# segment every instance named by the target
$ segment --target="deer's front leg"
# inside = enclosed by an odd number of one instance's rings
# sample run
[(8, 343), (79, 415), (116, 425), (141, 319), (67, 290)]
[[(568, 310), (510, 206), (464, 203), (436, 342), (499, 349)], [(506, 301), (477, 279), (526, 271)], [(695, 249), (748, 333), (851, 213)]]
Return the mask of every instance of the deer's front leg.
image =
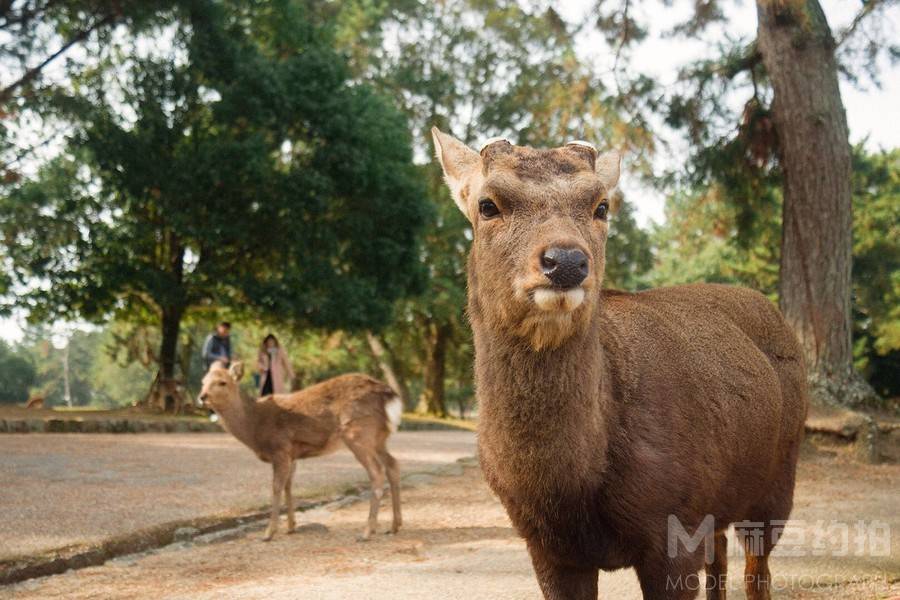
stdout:
[(280, 499), (290, 474), (291, 466), (291, 460), (289, 456), (277, 455), (273, 460), (272, 504), (269, 524), (266, 530), (263, 540), (268, 541), (272, 539), (276, 530), (280, 511)]
[(545, 599), (550, 600), (598, 600), (598, 584), (599, 568), (580, 568), (558, 565), (547, 559), (539, 550), (534, 549), (529, 546), (529, 550), (538, 581)]

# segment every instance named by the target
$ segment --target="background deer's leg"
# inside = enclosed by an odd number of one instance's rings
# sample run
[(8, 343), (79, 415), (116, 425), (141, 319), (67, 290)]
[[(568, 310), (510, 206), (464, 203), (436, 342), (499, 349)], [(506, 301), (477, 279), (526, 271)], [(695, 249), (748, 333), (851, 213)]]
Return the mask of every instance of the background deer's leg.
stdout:
[(296, 461), (291, 459), (287, 479), (284, 487), (284, 491), (287, 513), (287, 529), (288, 533), (293, 533), (296, 527), (295, 510), (292, 494), (292, 483), (296, 468)]
[(378, 453), (378, 458), (386, 470), (388, 481), (389, 481), (393, 512), (393, 518), (391, 532), (396, 533), (402, 525), (399, 466), (396, 460), (387, 450), (383, 441)]
[(378, 460), (376, 455), (374, 435), (358, 434), (352, 437), (345, 437), (345, 442), (358, 460), (365, 468), (370, 478), (372, 495), (370, 502), (370, 510), (367, 525), (361, 539), (368, 540), (377, 527), (377, 517), (385, 481), (385, 475), (384, 468)]
[(290, 473), (291, 465), (291, 459), (283, 455), (276, 455), (272, 461), (273, 469), (272, 504), (269, 524), (264, 535), (264, 541), (271, 540), (276, 530), (280, 511), (280, 500)]

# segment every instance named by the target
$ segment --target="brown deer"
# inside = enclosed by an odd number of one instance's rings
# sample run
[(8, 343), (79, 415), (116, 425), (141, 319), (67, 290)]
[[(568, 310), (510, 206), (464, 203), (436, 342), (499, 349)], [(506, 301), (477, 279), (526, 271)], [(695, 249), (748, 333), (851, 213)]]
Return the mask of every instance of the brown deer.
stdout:
[[(543, 595), (551, 599), (597, 599), (598, 571), (635, 567), (645, 598), (687, 599), (696, 596), (696, 575), (705, 562), (707, 598), (725, 598), (725, 531), (733, 522), (747, 550), (745, 589), (750, 599), (769, 599), (768, 556), (791, 509), (797, 458), (807, 406), (804, 363), (794, 336), (775, 307), (756, 291), (721, 285), (690, 285), (632, 293), (602, 290), (611, 193), (617, 184), (620, 158), (616, 152), (601, 154), (584, 141), (546, 150), (515, 146), (504, 140), (491, 141), (478, 152), (434, 128), (436, 152), (455, 201), (472, 224), (473, 239), (468, 266), (468, 311), (474, 332), (480, 459), (485, 476), (527, 544)], [(704, 534), (707, 544), (689, 544), (680, 535)]]
[(190, 398), (185, 393), (185, 388), (183, 384), (180, 380), (172, 378), (165, 378), (160, 370), (158, 371), (145, 398), (142, 403), (145, 406), (157, 408), (162, 412), (166, 412), (171, 408), (173, 414), (178, 415), (184, 414), (191, 406)]
[(243, 365), (236, 361), (228, 370), (214, 364), (203, 379), (199, 403), (210, 408), (220, 416), (224, 427), (263, 461), (273, 465), (272, 509), (264, 540), (269, 541), (276, 531), (280, 509), (280, 496), (284, 493), (287, 509), (288, 533), (295, 530), (294, 506), (291, 491), (296, 459), (322, 456), (338, 449), (342, 441), (368, 472), (372, 494), (368, 521), (361, 539), (368, 539), (376, 529), (378, 512), (386, 475), (390, 486), (393, 511), (392, 533), (396, 533), (402, 525), (398, 463), (385, 447), (388, 436), (397, 430), (401, 419), (402, 405), (395, 392), (388, 386), (364, 374), (344, 374), (290, 394), (266, 396), (257, 400), (244, 397), (240, 392), (238, 383), (243, 373)]
[(38, 410), (43, 408), (45, 403), (45, 398), (41, 396), (33, 396), (28, 399), (25, 408), (28, 409), (36, 409)]

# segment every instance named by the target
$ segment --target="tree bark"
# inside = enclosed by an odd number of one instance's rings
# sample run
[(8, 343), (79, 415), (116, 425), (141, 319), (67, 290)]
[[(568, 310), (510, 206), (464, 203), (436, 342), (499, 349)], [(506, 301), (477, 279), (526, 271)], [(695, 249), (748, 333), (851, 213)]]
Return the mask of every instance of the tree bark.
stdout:
[(781, 310), (799, 338), (807, 363), (815, 397), (821, 401), (835, 400), (853, 404), (859, 401), (861, 378), (855, 374), (852, 364), (851, 280), (852, 246), (851, 157), (846, 118), (840, 93), (834, 41), (823, 11), (817, 0), (757, 0), (759, 50), (774, 91), (772, 111), (779, 140), (779, 159), (783, 174), (783, 221), (779, 293)]
[(180, 330), (180, 323), (182, 315), (182, 310), (178, 308), (165, 308), (162, 314), (162, 337), (159, 356), (160, 358), (160, 368), (162, 379), (166, 381), (174, 379), (175, 372), (175, 368), (177, 361), (177, 343)]
[(443, 417), (447, 415), (445, 396), (445, 381), (446, 351), (451, 335), (451, 327), (446, 324), (429, 327), (432, 331), (428, 341), (428, 350), (425, 371), (425, 385), (419, 407), (419, 412), (426, 412)]
[(393, 359), (382, 340), (370, 332), (366, 332), (366, 336), (369, 347), (379, 366), (387, 383), (398, 395), (401, 399), (405, 408), (409, 408), (409, 391), (400, 375), (395, 368)]
[(163, 308), (161, 329), (162, 335), (159, 354), (159, 370), (144, 401), (146, 405), (166, 411), (180, 412), (183, 408), (180, 387), (175, 378), (175, 368), (177, 361), (177, 343), (180, 330), (180, 324), (184, 309), (172, 307)]

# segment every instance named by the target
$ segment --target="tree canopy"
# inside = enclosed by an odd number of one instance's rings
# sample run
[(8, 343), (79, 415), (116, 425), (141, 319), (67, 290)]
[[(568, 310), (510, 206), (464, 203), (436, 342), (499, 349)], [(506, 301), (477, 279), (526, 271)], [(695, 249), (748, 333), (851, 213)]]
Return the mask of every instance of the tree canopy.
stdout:
[(73, 126), (63, 153), (42, 167), (37, 177), (14, 187), (4, 198), (0, 222), (19, 292), (17, 301), (37, 318), (74, 317), (98, 320), (109, 318), (162, 323), (161, 363), (171, 376), (178, 323), (189, 309), (215, 303), (248, 312), (261, 311), (295, 325), (350, 328), (380, 327), (389, 321), (394, 300), (416, 289), (422, 272), (416, 259), (418, 233), (426, 214), (412, 163), (409, 135), (403, 117), (368, 86), (353, 84), (345, 64), (332, 49), (326, 32), (312, 24), (301, 7), (292, 2), (274, 2), (263, 11), (241, 3), (195, 2), (174, 9), (155, 34), (171, 36), (172, 48), (142, 53), (140, 39), (127, 39), (120, 46), (98, 49), (101, 66), (78, 77), (69, 93), (58, 92), (53, 103)]
[(30, 388), (35, 384), (37, 377), (35, 366), (28, 358), (21, 353), (16, 351), (0, 339), (0, 404), (21, 403), (26, 401), (29, 396)]

